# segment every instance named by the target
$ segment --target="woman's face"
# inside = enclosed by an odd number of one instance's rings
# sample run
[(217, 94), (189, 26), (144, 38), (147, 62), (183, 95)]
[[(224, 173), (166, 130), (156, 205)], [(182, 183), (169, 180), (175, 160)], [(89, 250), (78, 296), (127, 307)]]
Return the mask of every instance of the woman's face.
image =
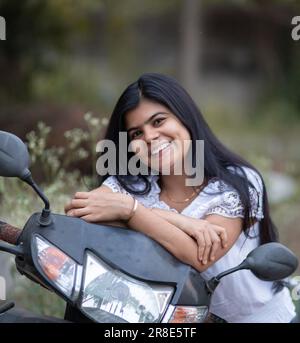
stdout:
[(191, 137), (189, 131), (171, 111), (165, 106), (153, 101), (143, 99), (135, 109), (130, 111), (126, 114), (125, 121), (126, 128), (130, 141), (131, 148), (138, 156), (142, 162), (153, 169), (165, 174), (172, 173), (176, 170), (176, 165), (183, 170), (183, 161), (189, 149), (191, 141)]

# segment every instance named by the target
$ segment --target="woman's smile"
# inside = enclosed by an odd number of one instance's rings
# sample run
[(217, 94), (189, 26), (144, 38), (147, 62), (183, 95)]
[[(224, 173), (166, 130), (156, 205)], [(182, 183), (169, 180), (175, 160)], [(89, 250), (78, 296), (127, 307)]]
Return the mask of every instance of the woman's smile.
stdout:
[(159, 154), (161, 155), (166, 149), (170, 148), (170, 147), (172, 143), (173, 142), (164, 142), (158, 145), (156, 143), (154, 147), (151, 146), (151, 156), (154, 156)]
[(183, 144), (185, 140), (190, 141), (190, 134), (186, 127), (181, 122), (168, 108), (161, 104), (145, 99), (143, 99), (136, 108), (126, 114), (126, 126), (131, 142), (133, 149), (143, 162), (153, 169), (162, 172), (166, 170), (170, 173), (170, 169), (174, 167), (176, 163), (182, 163), (187, 151), (188, 144)]

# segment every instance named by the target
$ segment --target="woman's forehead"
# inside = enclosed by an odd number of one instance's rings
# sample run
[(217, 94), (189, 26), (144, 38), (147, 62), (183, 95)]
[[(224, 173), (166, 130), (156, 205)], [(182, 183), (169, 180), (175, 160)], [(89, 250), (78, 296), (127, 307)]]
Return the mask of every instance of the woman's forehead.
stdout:
[(152, 116), (157, 113), (166, 113), (170, 115), (172, 115), (172, 114), (168, 108), (160, 103), (145, 99), (143, 99), (135, 109), (128, 111), (125, 115), (125, 125), (128, 126), (136, 126), (141, 125), (144, 121), (148, 119)]

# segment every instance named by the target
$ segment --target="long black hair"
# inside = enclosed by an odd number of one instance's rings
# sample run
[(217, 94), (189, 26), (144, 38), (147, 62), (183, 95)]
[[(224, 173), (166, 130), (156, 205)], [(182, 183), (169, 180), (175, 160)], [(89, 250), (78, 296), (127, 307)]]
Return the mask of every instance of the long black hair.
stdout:
[[(120, 97), (113, 111), (106, 133), (105, 138), (114, 141), (116, 148), (117, 156), (119, 156), (119, 147), (118, 142), (119, 136), (119, 132), (126, 132), (125, 125), (125, 116), (127, 112), (137, 107), (143, 98), (159, 103), (167, 107), (182, 123), (190, 132), (192, 143), (193, 164), (195, 164), (195, 145), (196, 140), (204, 140), (205, 147), (204, 152), (204, 179), (209, 180), (213, 178), (217, 178), (230, 185), (239, 193), (241, 201), (244, 207), (243, 230), (248, 236), (249, 229), (253, 224), (254, 220), (251, 216), (251, 206), (249, 190), (249, 185), (252, 186), (247, 177), (245, 172), (242, 167), (247, 167), (255, 171), (261, 178), (263, 190), (263, 219), (259, 221), (260, 229), (260, 244), (279, 240), (277, 230), (270, 217), (268, 199), (265, 185), (263, 179), (258, 171), (252, 165), (236, 154), (231, 151), (221, 143), (213, 133), (206, 122), (197, 106), (189, 95), (179, 83), (174, 79), (168, 76), (154, 73), (145, 73), (138, 80), (127, 87)], [(119, 165), (116, 160), (116, 176), (120, 184), (129, 192), (133, 194), (148, 194), (151, 188), (150, 180), (143, 175), (132, 177), (128, 170), (128, 175), (118, 175)], [(144, 190), (135, 190), (129, 185), (137, 178), (145, 184)], [(102, 182), (110, 175), (105, 175), (101, 180)], [(232, 166), (235, 171), (233, 174), (232, 168), (227, 168)], [(131, 157), (129, 152), (128, 159)]]

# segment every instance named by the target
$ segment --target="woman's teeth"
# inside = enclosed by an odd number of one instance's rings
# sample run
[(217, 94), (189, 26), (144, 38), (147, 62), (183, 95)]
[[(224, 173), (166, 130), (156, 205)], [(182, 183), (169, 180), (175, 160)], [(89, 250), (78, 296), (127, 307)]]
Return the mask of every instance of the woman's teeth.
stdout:
[(170, 146), (171, 142), (167, 142), (165, 143), (164, 143), (157, 147), (152, 150), (151, 154), (153, 155), (157, 154), (161, 151), (165, 149)]

